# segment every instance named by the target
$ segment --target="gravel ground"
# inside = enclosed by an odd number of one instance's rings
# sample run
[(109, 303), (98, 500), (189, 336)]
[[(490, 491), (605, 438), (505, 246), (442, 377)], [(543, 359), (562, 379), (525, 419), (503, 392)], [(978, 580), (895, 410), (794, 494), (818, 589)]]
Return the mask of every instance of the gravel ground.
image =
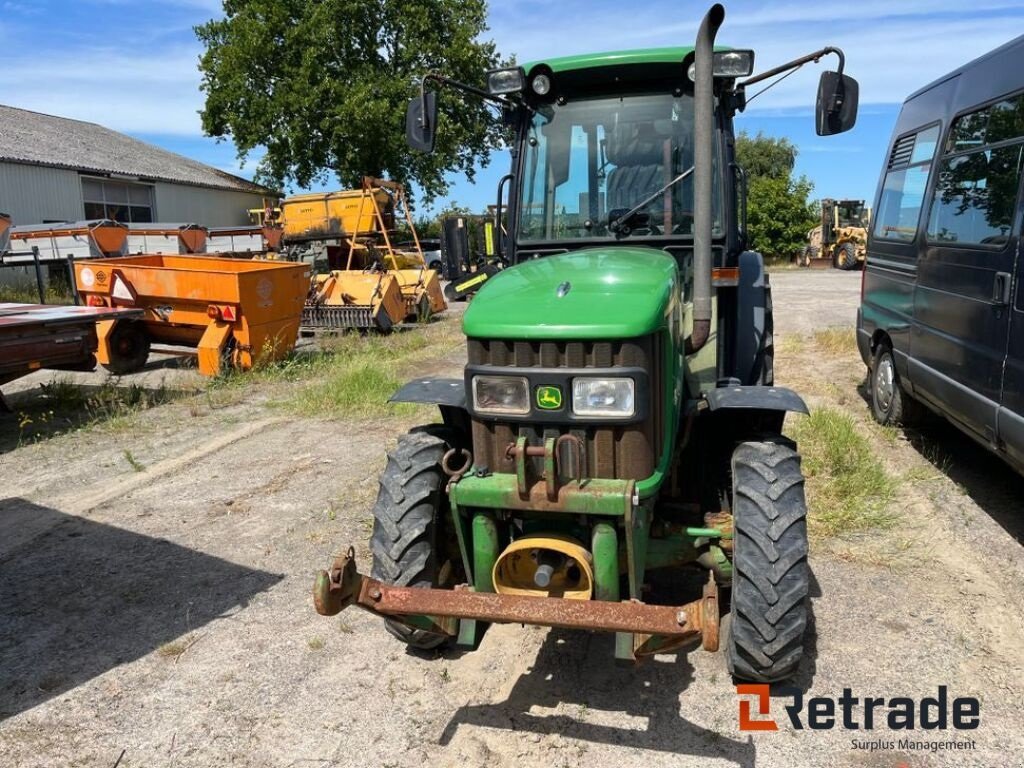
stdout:
[[(692, 650), (626, 666), (613, 663), (609, 636), (514, 626), (493, 627), (476, 653), (445, 652), (427, 660), (407, 653), (372, 616), (354, 610), (329, 619), (315, 615), (309, 594), (313, 576), (343, 544), (354, 542), (365, 568), (372, 502), (386, 444), (408, 425), (396, 418), (367, 423), (292, 418), (254, 398), (214, 407), (192, 398), (151, 409), (118, 431), (89, 429), (8, 450), (0, 464), (0, 766), (201, 766), (704, 766), (1009, 766), (1022, 764), (1024, 569), (1020, 477), (940, 423), (907, 437), (884, 441), (871, 425), (860, 391), (864, 368), (854, 352), (825, 359), (808, 344), (786, 344), (822, 325), (852, 326), (860, 282), (858, 273), (786, 271), (774, 275), (779, 381), (804, 391), (813, 405), (831, 404), (851, 413), (894, 473), (907, 473), (893, 506), (902, 523), (894, 530), (812, 544), (813, 623), (797, 685), (809, 695), (929, 696), (945, 684), (952, 695), (981, 698), (981, 727), (952, 737), (916, 730), (913, 739), (973, 738), (977, 749), (953, 753), (854, 749), (850, 740), (893, 739), (886, 730), (739, 732), (736, 697), (721, 655)], [(139, 380), (187, 383), (192, 371), (155, 366)], [(16, 421), (0, 419), (1, 445), (15, 445)], [(49, 374), (23, 379), (14, 406)], [(784, 697), (776, 692), (772, 711), (781, 722)], [(459, 368), (458, 356), (424, 366)]]

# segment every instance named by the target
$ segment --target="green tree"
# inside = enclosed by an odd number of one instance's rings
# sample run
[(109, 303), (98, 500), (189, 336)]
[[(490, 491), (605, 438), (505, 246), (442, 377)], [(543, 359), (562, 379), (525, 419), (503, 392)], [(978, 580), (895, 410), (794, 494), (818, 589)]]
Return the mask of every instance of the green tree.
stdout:
[(343, 186), (356, 187), (363, 175), (386, 177), (405, 183), (417, 182), (427, 200), (447, 191), (446, 174), (463, 174), (472, 181), (476, 164), (486, 165), (501, 128), (480, 99), (448, 90), (439, 96), (440, 118), (435, 153), (414, 153), (405, 145), (404, 118), (408, 101), (418, 90), (418, 78), (432, 70), (461, 81), (480, 85), (485, 70), (501, 65), (494, 43), (480, 38), (486, 29), (486, 0), (224, 0), (225, 18), (211, 21), (194, 30), (206, 49), (199, 64), (206, 101), (200, 117), (207, 135), (232, 138), (243, 161), (255, 150), (266, 150), (256, 167), (256, 180), (279, 188), (292, 183), (304, 188), (314, 182), (326, 183), (332, 172)]
[(789, 177), (793, 171), (797, 155), (797, 148), (786, 139), (769, 137), (760, 132), (752, 138), (742, 130), (736, 139), (736, 160), (746, 171), (751, 178), (764, 176), (776, 178)]
[(736, 140), (736, 160), (748, 173), (748, 245), (770, 258), (789, 258), (800, 251), (807, 242), (807, 232), (818, 223), (816, 204), (808, 201), (813, 185), (806, 177), (792, 178), (798, 150), (789, 140), (764, 136), (761, 132), (754, 138), (741, 131)]

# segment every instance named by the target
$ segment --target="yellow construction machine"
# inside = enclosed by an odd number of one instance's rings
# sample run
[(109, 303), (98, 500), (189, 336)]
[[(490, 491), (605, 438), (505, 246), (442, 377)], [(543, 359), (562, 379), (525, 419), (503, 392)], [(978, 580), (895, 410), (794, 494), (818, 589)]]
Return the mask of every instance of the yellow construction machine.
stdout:
[[(326, 194), (303, 195), (286, 199), (282, 205), (282, 219), (286, 248), (306, 246), (306, 254), (319, 249), (327, 256), (328, 268), (315, 275), (303, 316), (303, 328), (308, 333), (319, 329), (340, 330), (351, 328), (388, 330), (406, 321), (424, 321), (447, 308), (438, 273), (426, 266), (401, 183), (364, 176), (360, 189)], [(402, 214), (412, 237), (413, 249), (397, 250), (392, 243), (396, 212)], [(344, 269), (336, 261), (344, 255)]]
[(843, 270), (851, 270), (863, 263), (866, 255), (867, 231), (870, 224), (870, 208), (866, 208), (863, 200), (835, 200), (826, 198), (821, 201), (821, 223), (808, 232), (808, 243), (796, 259), (799, 266), (809, 267), (830, 265)]

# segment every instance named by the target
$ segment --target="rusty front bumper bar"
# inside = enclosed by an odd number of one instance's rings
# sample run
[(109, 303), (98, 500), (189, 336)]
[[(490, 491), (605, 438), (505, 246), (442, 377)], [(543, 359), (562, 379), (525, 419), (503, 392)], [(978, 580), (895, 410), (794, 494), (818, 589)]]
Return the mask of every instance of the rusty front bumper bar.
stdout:
[(553, 627), (630, 633), (634, 634), (634, 655), (638, 657), (673, 650), (699, 635), (704, 649), (715, 652), (719, 643), (719, 609), (717, 587), (711, 575), (700, 599), (680, 607), (651, 605), (636, 601), (614, 602), (478, 593), (463, 585), (452, 590), (411, 588), (390, 585), (357, 573), (353, 548), (338, 557), (329, 571), (320, 571), (314, 585), (313, 596), (317, 612), (323, 615), (333, 615), (353, 604), (379, 616), (397, 620), (412, 627), (448, 635), (456, 635), (460, 618), (493, 623), (518, 623)]

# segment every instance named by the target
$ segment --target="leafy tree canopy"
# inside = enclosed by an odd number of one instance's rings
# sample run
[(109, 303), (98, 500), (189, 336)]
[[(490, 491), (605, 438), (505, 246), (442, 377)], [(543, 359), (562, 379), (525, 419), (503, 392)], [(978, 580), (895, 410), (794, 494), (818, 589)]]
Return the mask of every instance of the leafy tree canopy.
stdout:
[(793, 170), (798, 152), (797, 148), (788, 139), (765, 136), (761, 131), (753, 139), (745, 132), (740, 132), (736, 139), (736, 160), (746, 171), (749, 177), (789, 178)]
[(817, 205), (808, 200), (814, 185), (805, 177), (793, 178), (792, 174), (798, 150), (789, 140), (764, 136), (761, 132), (754, 138), (741, 132), (736, 138), (736, 156), (738, 162), (748, 173), (748, 236), (749, 246), (760, 251), (767, 257), (788, 258), (800, 252), (807, 241), (807, 232), (818, 223)]
[(404, 119), (407, 102), (418, 90), (418, 79), (433, 70), (463, 82), (481, 84), (485, 70), (501, 65), (494, 43), (479, 39), (486, 30), (486, 0), (224, 0), (225, 17), (200, 26), (194, 31), (206, 48), (199, 64), (206, 101), (200, 117), (206, 134), (233, 139), (243, 160), (257, 148), (266, 148), (255, 173), (258, 181), (276, 187), (327, 182), (332, 172), (343, 186), (356, 187), (364, 174), (419, 184), (427, 200), (447, 191), (446, 173), (463, 174), (472, 181), (476, 164), (487, 165), (490, 149), (500, 137), (500, 129), (481, 100), (448, 90), (439, 97), (440, 113), (435, 153), (414, 153), (405, 143)]

